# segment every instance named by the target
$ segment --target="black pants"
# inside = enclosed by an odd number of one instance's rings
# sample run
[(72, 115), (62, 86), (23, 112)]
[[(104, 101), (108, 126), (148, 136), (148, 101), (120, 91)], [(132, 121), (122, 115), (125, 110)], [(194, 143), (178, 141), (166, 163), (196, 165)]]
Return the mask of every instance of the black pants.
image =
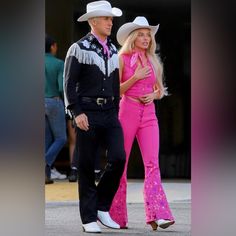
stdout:
[[(79, 163), (79, 187), (80, 211), (81, 219), (83, 224), (93, 222), (97, 220), (97, 210), (105, 211), (109, 211), (114, 196), (119, 186), (120, 179), (123, 173), (125, 162), (125, 156), (123, 134), (121, 126), (114, 109), (102, 110), (97, 111), (85, 111), (85, 113), (88, 117), (89, 125), (89, 131), (84, 131), (78, 128), (77, 129), (77, 139)], [(97, 150), (101, 139), (105, 141), (107, 152), (107, 163), (104, 174), (96, 187), (95, 180), (94, 170)]]
[[(98, 148), (96, 152), (95, 163), (95, 170), (101, 170), (100, 159), (101, 154), (103, 149), (102, 148), (101, 146), (96, 147)], [(78, 151), (78, 146), (77, 144), (73, 153), (73, 157), (71, 165), (71, 168), (76, 167), (74, 168), (78, 169), (78, 158), (79, 160)]]

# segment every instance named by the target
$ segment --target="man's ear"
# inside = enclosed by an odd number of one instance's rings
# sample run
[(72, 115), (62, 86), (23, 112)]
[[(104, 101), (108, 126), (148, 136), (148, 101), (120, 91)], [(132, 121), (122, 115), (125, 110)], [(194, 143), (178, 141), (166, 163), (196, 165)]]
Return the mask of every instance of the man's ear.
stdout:
[(92, 21), (94, 26), (98, 25), (97, 24), (97, 18), (93, 18)]
[(95, 27), (96, 26), (98, 22), (98, 18), (97, 17), (93, 17), (95, 18), (92, 18), (92, 23)]
[(95, 17), (88, 20), (90, 26), (96, 26), (97, 22), (97, 19)]

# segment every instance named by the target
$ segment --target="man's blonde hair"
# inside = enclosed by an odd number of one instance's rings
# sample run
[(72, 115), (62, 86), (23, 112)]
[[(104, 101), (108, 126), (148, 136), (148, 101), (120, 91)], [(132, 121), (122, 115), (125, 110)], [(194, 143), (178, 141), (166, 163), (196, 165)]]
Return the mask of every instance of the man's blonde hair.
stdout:
[(94, 27), (94, 23), (97, 21), (97, 17), (93, 17), (88, 19), (88, 23), (91, 29)]

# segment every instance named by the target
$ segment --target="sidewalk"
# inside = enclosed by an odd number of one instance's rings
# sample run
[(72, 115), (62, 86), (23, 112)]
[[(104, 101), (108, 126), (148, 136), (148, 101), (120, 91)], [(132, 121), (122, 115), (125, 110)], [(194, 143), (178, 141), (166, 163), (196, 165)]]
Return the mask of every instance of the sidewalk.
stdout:
[[(165, 230), (161, 229), (157, 231), (152, 231), (150, 226), (145, 224), (145, 217), (142, 192), (143, 180), (129, 180), (128, 185), (128, 207), (129, 229), (123, 230), (115, 230), (106, 228), (100, 224), (103, 234), (108, 235), (127, 235), (132, 236), (143, 235), (147, 236), (151, 235), (176, 236), (190, 236), (191, 196), (191, 184), (189, 181), (181, 180), (163, 180), (163, 184), (171, 209), (176, 221), (174, 225)], [(83, 233), (81, 225), (82, 225), (79, 214), (78, 201), (57, 201), (52, 202), (46, 202), (45, 207), (45, 236), (67, 236), (98, 235), (96, 234), (89, 234)]]

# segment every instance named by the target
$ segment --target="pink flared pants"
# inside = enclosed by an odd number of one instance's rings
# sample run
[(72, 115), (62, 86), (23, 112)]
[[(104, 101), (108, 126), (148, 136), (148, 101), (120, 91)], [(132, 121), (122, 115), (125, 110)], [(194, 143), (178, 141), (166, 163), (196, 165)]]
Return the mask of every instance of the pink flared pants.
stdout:
[(159, 130), (157, 118), (155, 112), (155, 108), (154, 103), (147, 105), (142, 104), (123, 96), (120, 105), (119, 119), (123, 128), (126, 157), (126, 163), (123, 175), (117, 192), (113, 200), (110, 210), (110, 215), (121, 227), (125, 227), (128, 223), (126, 198), (127, 196), (127, 168), (130, 154), (133, 142), (136, 136), (143, 159), (145, 173), (144, 188), (143, 192), (146, 216), (146, 223), (160, 219), (174, 220), (172, 215), (162, 186), (161, 181), (158, 157), (159, 151)]

